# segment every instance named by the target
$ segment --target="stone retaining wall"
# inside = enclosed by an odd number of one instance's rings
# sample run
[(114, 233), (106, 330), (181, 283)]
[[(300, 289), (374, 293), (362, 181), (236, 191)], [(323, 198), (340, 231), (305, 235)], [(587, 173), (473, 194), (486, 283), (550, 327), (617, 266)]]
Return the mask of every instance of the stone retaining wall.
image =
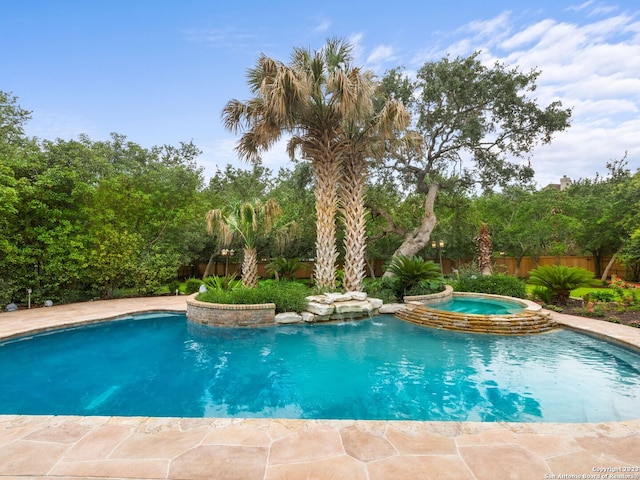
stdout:
[(271, 303), (263, 304), (220, 304), (197, 301), (196, 294), (191, 296), (187, 300), (187, 316), (190, 321), (206, 325), (227, 327), (238, 326), (250, 326), (273, 325), (275, 320), (275, 304)]

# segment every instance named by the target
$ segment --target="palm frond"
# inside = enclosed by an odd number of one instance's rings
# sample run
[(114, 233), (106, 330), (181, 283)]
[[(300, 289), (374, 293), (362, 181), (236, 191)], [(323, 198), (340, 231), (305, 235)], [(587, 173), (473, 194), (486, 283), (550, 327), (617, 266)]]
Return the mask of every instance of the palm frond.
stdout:
[(228, 246), (233, 240), (233, 232), (228, 225), (222, 210), (218, 209), (213, 209), (208, 211), (206, 218), (207, 230), (209, 234), (216, 235), (218, 238), (218, 243), (224, 247)]

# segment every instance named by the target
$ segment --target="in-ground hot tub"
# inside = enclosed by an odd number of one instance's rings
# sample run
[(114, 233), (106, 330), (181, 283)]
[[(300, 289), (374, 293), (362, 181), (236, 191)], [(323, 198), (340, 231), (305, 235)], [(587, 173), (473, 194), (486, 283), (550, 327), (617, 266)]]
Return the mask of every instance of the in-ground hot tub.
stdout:
[[(542, 333), (554, 329), (556, 325), (549, 314), (543, 313), (541, 306), (530, 301), (497, 295), (458, 292), (454, 293), (452, 287), (446, 286), (445, 291), (430, 295), (405, 297), (405, 307), (395, 314), (398, 318), (428, 327), (475, 333), (506, 334), (529, 334)], [(469, 304), (466, 310), (464, 303)]]

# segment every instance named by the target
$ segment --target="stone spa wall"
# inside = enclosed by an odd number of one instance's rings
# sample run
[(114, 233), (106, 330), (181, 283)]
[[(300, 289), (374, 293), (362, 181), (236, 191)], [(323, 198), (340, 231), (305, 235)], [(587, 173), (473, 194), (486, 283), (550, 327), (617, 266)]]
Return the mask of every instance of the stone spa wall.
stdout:
[[(431, 296), (413, 297), (405, 297), (405, 306), (395, 314), (400, 319), (428, 327), (474, 333), (501, 334), (535, 334), (549, 331), (557, 327), (549, 314), (543, 312), (541, 306), (529, 301), (496, 295), (456, 292), (451, 291), (441, 292), (435, 300)], [(520, 313), (492, 315), (452, 312), (431, 308), (431, 304), (444, 300), (449, 296), (455, 296), (477, 298), (497, 299), (502, 301), (521, 304), (525, 309)]]

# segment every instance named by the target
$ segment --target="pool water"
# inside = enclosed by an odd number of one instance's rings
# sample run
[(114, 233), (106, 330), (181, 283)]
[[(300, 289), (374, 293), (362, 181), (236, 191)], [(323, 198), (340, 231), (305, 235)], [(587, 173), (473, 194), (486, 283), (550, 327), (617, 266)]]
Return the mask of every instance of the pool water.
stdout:
[(454, 297), (443, 302), (428, 304), (425, 306), (432, 308), (454, 312), (473, 314), (491, 314), (502, 315), (507, 314), (520, 313), (524, 310), (523, 306), (514, 302), (504, 301), (489, 298), (465, 297), (454, 296)]
[(537, 336), (498, 336), (466, 334), (425, 328), (384, 315), (363, 321), (334, 324), (290, 325), (260, 328), (215, 328), (192, 324), (179, 314), (154, 314), (9, 341), (0, 344), (0, 414), (51, 414), (197, 417), (276, 417), (285, 418), (548, 422), (599, 422), (640, 418), (640, 354), (575, 332), (560, 330)]

